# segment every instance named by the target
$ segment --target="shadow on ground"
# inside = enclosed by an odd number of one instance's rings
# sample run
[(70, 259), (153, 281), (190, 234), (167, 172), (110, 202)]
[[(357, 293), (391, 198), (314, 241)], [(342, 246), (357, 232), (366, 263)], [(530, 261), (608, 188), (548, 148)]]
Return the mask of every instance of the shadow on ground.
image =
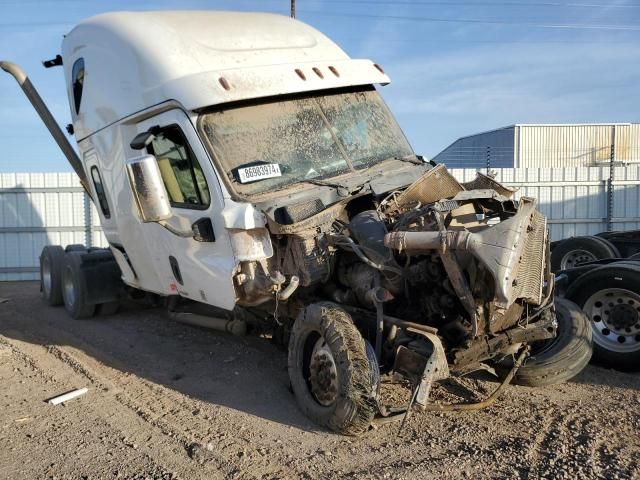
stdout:
[(124, 306), (117, 315), (75, 321), (67, 315), (63, 307), (49, 307), (40, 300), (37, 282), (0, 283), (0, 297), (10, 298), (9, 302), (0, 305), (0, 334), (8, 338), (43, 346), (69, 346), (81, 350), (107, 366), (139, 377), (209, 403), (225, 406), (276, 422), (306, 430), (316, 430), (316, 426), (297, 409), (295, 398), (290, 392), (285, 353), (278, 349), (267, 340), (253, 336), (239, 337), (181, 324), (168, 319), (164, 311), (130, 304)]

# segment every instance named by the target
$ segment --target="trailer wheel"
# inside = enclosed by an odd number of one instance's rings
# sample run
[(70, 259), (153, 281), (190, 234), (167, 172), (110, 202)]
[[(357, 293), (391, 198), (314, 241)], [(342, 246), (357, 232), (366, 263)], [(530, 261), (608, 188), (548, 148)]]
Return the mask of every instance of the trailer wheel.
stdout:
[(324, 302), (311, 305), (301, 312), (294, 324), (289, 341), (288, 370), (294, 394), (302, 411), (310, 418), (319, 424), (339, 433), (349, 435), (360, 435), (368, 429), (377, 410), (377, 391), (376, 379), (380, 373), (371, 371), (378, 368), (377, 363), (373, 366), (368, 358), (364, 340), (347, 313), (332, 303)]
[(531, 355), (517, 373), (515, 379), (515, 383), (534, 387), (545, 386), (564, 382), (574, 377), (587, 365), (592, 355), (592, 334), (590, 324), (588, 319), (576, 304), (565, 299), (555, 298), (556, 319), (558, 324), (556, 338), (533, 343)]
[(70, 244), (65, 247), (65, 253), (81, 251), (79, 252), (87, 252), (87, 248), (85, 245), (81, 244)]
[(556, 272), (577, 266), (581, 264), (601, 259), (618, 258), (620, 254), (616, 247), (612, 243), (605, 239), (594, 236), (582, 236), (578, 237), (569, 238), (560, 242), (553, 250), (551, 254), (551, 265), (552, 271)]
[(82, 262), (80, 253), (75, 252), (65, 253), (62, 268), (62, 294), (65, 308), (71, 317), (75, 319), (89, 318), (93, 316), (96, 309), (96, 305), (87, 301), (87, 297), (86, 286), (83, 281), (82, 277), (81, 266)]
[(569, 286), (566, 296), (580, 306), (591, 321), (594, 344), (594, 360), (606, 366), (620, 370), (640, 370), (640, 266), (633, 262), (623, 261), (596, 268), (582, 275)]
[(62, 305), (63, 301), (62, 294), (62, 280), (61, 278), (64, 255), (64, 251), (61, 246), (53, 245), (49, 245), (44, 247), (40, 256), (40, 268), (41, 290), (43, 299), (51, 306), (57, 306)]

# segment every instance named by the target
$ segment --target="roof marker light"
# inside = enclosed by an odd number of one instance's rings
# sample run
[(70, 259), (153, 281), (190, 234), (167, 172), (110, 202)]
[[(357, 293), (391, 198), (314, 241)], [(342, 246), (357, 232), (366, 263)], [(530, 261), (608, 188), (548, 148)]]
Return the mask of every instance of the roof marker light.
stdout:
[(337, 69), (333, 66), (328, 66), (329, 70), (337, 77), (340, 77), (340, 75)]
[(229, 83), (224, 77), (220, 77), (219, 80), (220, 85), (227, 91), (231, 89), (231, 87)]
[(306, 81), (306, 77), (302, 71), (303, 70), (298, 69), (295, 69), (296, 74), (301, 78), (301, 79)]
[(383, 74), (385, 74), (384, 70), (383, 69), (380, 65), (376, 63), (375, 65), (374, 63), (374, 67)]
[(319, 68), (315, 67), (314, 66), (312, 70), (314, 71), (314, 72), (319, 78), (324, 79), (324, 75), (323, 74), (320, 70)]

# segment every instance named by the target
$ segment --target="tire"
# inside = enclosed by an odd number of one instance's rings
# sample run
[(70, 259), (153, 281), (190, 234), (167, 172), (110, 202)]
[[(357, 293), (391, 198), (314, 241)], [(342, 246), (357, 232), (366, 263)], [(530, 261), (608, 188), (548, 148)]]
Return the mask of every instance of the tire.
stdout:
[(556, 338), (532, 344), (532, 354), (518, 371), (515, 377), (515, 383), (528, 386), (537, 387), (550, 385), (565, 382), (577, 375), (586, 367), (592, 355), (592, 336), (591, 327), (588, 319), (576, 304), (565, 299), (555, 298), (556, 319), (558, 324)]
[(608, 367), (625, 371), (640, 371), (640, 264), (624, 260), (591, 270), (574, 281), (567, 290), (566, 297), (580, 306), (590, 320), (593, 332), (594, 350), (594, 361)]
[(64, 249), (65, 253), (74, 252), (87, 252), (87, 247), (81, 244), (69, 244), (71, 245), (67, 245)]
[(97, 305), (96, 310), (96, 315), (101, 316), (108, 316), (113, 315), (117, 313), (120, 307), (120, 303), (117, 301), (110, 302), (104, 303)]
[(40, 256), (40, 271), (41, 291), (44, 301), (51, 306), (58, 306), (63, 304), (62, 291), (62, 283), (61, 274), (64, 255), (64, 251), (61, 246), (53, 245), (49, 245), (44, 247)]
[(84, 283), (81, 268), (82, 261), (80, 252), (65, 253), (62, 268), (62, 295), (65, 307), (68, 313), (72, 318), (77, 319), (89, 318), (93, 316), (96, 309), (96, 305), (87, 301), (86, 285)]
[(300, 313), (293, 326), (289, 342), (288, 369), (293, 391), (302, 412), (315, 422), (336, 432), (347, 435), (359, 435), (367, 431), (377, 410), (375, 379), (379, 372), (372, 373), (364, 340), (347, 313), (329, 301), (310, 305)]
[(607, 240), (596, 236), (583, 236), (579, 237), (574, 237), (561, 241), (553, 250), (551, 254), (551, 265), (552, 271), (556, 272), (577, 266), (586, 262), (610, 258), (618, 258), (620, 254), (616, 247)]

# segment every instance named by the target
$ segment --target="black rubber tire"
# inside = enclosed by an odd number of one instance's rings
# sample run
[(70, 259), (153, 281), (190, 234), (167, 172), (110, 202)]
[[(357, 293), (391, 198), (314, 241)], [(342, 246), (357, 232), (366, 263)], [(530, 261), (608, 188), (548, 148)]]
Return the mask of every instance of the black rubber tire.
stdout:
[[(81, 258), (82, 252), (69, 252), (64, 255), (64, 259), (62, 267), (62, 294), (65, 308), (70, 316), (75, 319), (80, 319), (89, 318), (94, 315), (96, 308), (95, 304), (88, 302), (87, 297), (86, 284), (82, 281), (81, 268)], [(68, 280), (73, 286), (74, 297), (73, 302), (65, 293), (65, 285)]]
[(607, 248), (613, 256), (612, 258), (621, 258), (621, 254), (618, 248), (609, 240), (605, 238), (597, 236), (593, 236), (591, 237), (595, 239), (607, 247)]
[(81, 251), (79, 252), (87, 252), (87, 247), (81, 244), (70, 244), (65, 247), (65, 253)]
[(562, 270), (562, 259), (573, 250), (583, 250), (589, 252), (597, 259), (619, 258), (620, 254), (616, 247), (612, 243), (605, 239), (594, 236), (582, 236), (569, 238), (560, 242), (551, 252), (551, 268), (554, 273)]
[[(55, 245), (48, 245), (43, 248), (40, 257), (40, 287), (43, 299), (49, 306), (58, 306), (63, 304), (62, 291), (62, 283), (61, 274), (64, 255), (64, 251), (61, 246)], [(43, 264), (48, 263), (50, 271), (50, 286), (48, 289), (45, 283), (43, 271)]]
[[(590, 297), (598, 291), (603, 289), (616, 288), (625, 289), (640, 295), (640, 263), (626, 259), (621, 261), (595, 268), (581, 276), (572, 283), (567, 290), (566, 297), (574, 302), (582, 308)], [(606, 348), (594, 341), (594, 353), (593, 358), (594, 362), (620, 371), (640, 371), (640, 350), (633, 352), (616, 352)]]
[(99, 304), (97, 305), (95, 314), (99, 316), (108, 316), (113, 315), (117, 313), (120, 307), (120, 303), (117, 301), (110, 302)]
[[(303, 413), (315, 422), (336, 432), (347, 435), (359, 435), (367, 431), (377, 410), (376, 386), (372, 385), (372, 377), (364, 340), (349, 315), (337, 305), (327, 302), (322, 302), (310, 305), (302, 311), (296, 320), (291, 332), (288, 355), (288, 370), (294, 394)], [(324, 337), (335, 361), (338, 381), (338, 398), (332, 405), (324, 406), (317, 401), (310, 390), (308, 366), (311, 349), (320, 336)]]
[(555, 298), (556, 319), (558, 324), (556, 337), (552, 339), (534, 343), (531, 355), (519, 369), (514, 379), (514, 383), (535, 387), (545, 386), (564, 382), (572, 378), (583, 370), (588, 363), (592, 355), (592, 332), (590, 323), (588, 319), (576, 304), (563, 298)]

